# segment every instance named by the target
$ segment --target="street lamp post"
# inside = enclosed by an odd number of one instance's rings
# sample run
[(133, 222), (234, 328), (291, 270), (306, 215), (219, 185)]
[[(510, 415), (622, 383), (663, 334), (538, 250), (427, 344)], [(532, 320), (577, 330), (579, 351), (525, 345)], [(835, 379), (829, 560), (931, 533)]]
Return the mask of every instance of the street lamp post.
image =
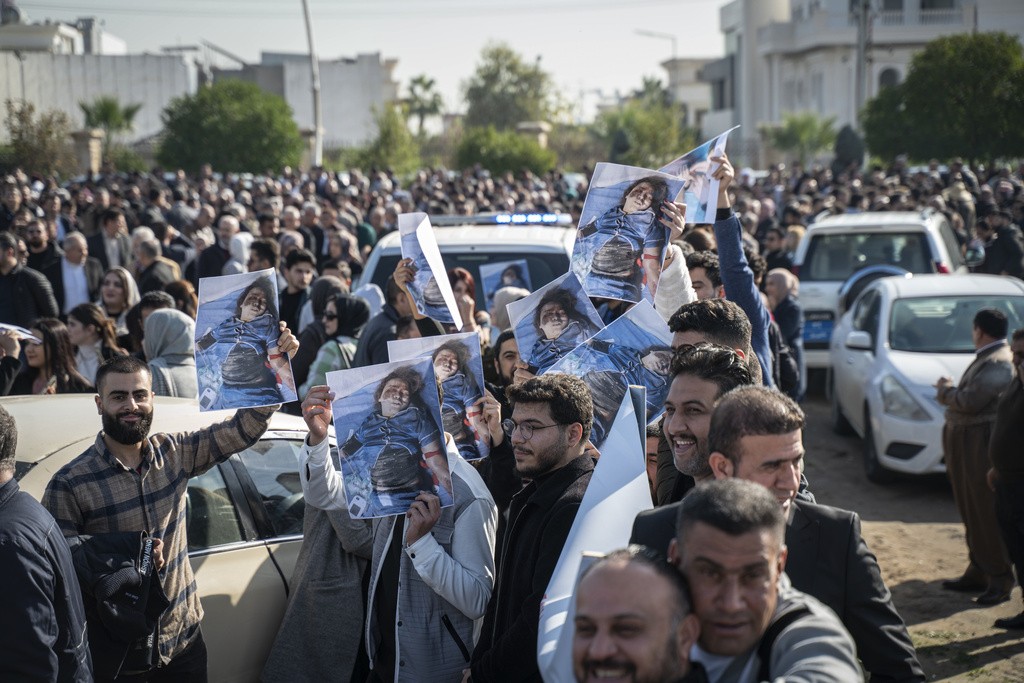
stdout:
[(636, 29), (635, 33), (643, 36), (667, 40), (671, 41), (672, 47), (672, 56), (674, 60), (677, 56), (677, 40), (675, 35), (667, 33), (654, 31), (643, 29)]
[(313, 166), (322, 166), (323, 148), (323, 132), (321, 98), (321, 88), (317, 55), (315, 50), (312, 23), (308, 0), (301, 0), (304, 12), (311, 68), (314, 123), (314, 137)]

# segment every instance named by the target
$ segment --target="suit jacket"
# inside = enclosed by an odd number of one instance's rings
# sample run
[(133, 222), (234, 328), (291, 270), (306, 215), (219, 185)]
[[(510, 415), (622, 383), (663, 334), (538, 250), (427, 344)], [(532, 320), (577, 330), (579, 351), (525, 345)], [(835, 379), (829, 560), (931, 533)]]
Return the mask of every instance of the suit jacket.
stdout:
[(171, 266), (164, 262), (159, 260), (155, 260), (138, 275), (137, 282), (140, 295), (144, 295), (148, 292), (153, 291), (162, 290), (165, 285), (175, 280), (176, 278)]
[[(98, 300), (105, 271), (99, 260), (89, 255), (85, 262), (85, 273), (89, 302), (94, 302)], [(60, 311), (63, 315), (65, 293), (63, 279), (62, 259), (50, 265), (43, 273), (51, 284), (53, 289), (53, 293)]]
[(60, 312), (54, 297), (51, 284), (43, 274), (29, 268), (18, 265), (6, 276), (0, 276), (10, 278), (10, 284), (14, 294), (14, 318), (9, 320), (0, 320), (0, 322), (10, 323), (29, 328), (40, 317), (57, 317)]
[[(87, 238), (88, 251), (90, 255), (100, 261), (104, 271), (108, 270), (111, 265), (108, 258), (102, 232), (102, 228), (99, 232)], [(118, 245), (118, 249), (120, 253), (121, 265), (131, 270), (132, 259), (130, 238), (127, 235), (119, 234), (115, 239)]]
[[(883, 581), (875, 558), (861, 538), (859, 517), (854, 513), (830, 507), (795, 501), (784, 538), (789, 549), (786, 572), (795, 588), (816, 598), (836, 613), (855, 641), (859, 657), (874, 682), (891, 681), (925, 681), (924, 675), (903, 621), (892, 604), (891, 596)], [(639, 543), (665, 554), (675, 534), (679, 502), (639, 513), (634, 522), (630, 543)]]

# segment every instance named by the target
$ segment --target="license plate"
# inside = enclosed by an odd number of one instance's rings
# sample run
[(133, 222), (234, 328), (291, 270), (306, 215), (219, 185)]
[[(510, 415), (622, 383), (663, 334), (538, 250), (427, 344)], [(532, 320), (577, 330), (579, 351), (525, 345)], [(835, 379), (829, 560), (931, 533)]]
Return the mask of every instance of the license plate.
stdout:
[(833, 328), (833, 321), (831, 312), (814, 312), (806, 314), (803, 334), (804, 341), (808, 343), (824, 343), (826, 344), (830, 342)]

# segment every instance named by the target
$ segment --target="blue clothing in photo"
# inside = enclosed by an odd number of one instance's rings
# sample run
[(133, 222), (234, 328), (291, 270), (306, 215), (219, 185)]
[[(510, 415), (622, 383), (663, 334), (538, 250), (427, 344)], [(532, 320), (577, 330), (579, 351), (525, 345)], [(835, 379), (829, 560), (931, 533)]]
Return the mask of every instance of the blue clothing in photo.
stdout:
[(478, 444), (478, 435), (468, 417), (468, 412), (483, 395), (472, 378), (462, 373), (455, 373), (441, 383), (442, 398), (441, 411), (444, 430), (452, 436), (459, 451), (466, 460), (480, 459), (483, 455)]
[[(293, 391), (278, 384), (278, 378), (269, 365), (269, 349), (277, 346), (280, 333), (277, 322), (268, 312), (247, 323), (236, 317), (230, 317), (208, 331), (196, 341), (197, 355), (203, 368), (214, 372), (200, 372), (200, 398), (214, 391), (215, 397), (209, 404), (209, 409), (221, 409), (251, 407), (293, 401), (297, 398)], [(212, 378), (219, 374), (219, 384)]]
[(578, 321), (571, 321), (562, 333), (555, 339), (538, 338), (532, 349), (528, 363), (531, 367), (531, 371), (537, 374), (543, 373), (590, 336), (597, 331), (596, 329), (588, 330)]
[(667, 229), (657, 221), (653, 209), (627, 214), (618, 206), (606, 212), (580, 229), (577, 238), (577, 250), (582, 260), (582, 268), (587, 271), (581, 280), (589, 296), (634, 301), (639, 301), (643, 295), (644, 273), (642, 262), (644, 249), (657, 249), (660, 257), (667, 240)]
[(588, 364), (591, 369), (582, 377), (591, 390), (594, 406), (594, 421), (591, 440), (598, 449), (607, 436), (629, 384), (646, 386), (646, 420), (648, 424), (662, 411), (669, 384), (669, 377), (649, 369), (642, 362), (641, 351), (630, 347), (601, 340), (592, 340), (589, 344)]
[(423, 456), (424, 449), (432, 444), (438, 445), (440, 437), (436, 424), (426, 409), (420, 406), (411, 406), (391, 417), (385, 417), (377, 410), (371, 412), (350, 438), (342, 444), (342, 473), (347, 477), (358, 478), (358, 472), (369, 472), (370, 490), (366, 508), (359, 517), (375, 517), (405, 513), (421, 491), (436, 493), (441, 499), (442, 506), (452, 502), (451, 495), (442, 486), (436, 485)]

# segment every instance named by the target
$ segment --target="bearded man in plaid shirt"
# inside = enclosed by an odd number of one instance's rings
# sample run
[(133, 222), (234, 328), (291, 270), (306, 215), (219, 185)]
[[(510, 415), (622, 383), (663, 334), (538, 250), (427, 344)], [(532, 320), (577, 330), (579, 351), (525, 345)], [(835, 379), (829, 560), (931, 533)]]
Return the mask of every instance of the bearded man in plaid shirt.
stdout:
[[(104, 363), (97, 372), (95, 401), (104, 426), (92, 447), (55, 473), (46, 490), (42, 503), (56, 519), (65, 537), (106, 533), (145, 531), (156, 540), (154, 549), (164, 591), (171, 603), (159, 623), (160, 664), (155, 670), (120, 674), (117, 681), (206, 681), (207, 652), (200, 630), (202, 611), (188, 554), (186, 499), (188, 481), (256, 443), (268, 427), (269, 420), (279, 406), (240, 409), (232, 418), (194, 432), (149, 435), (153, 414), (151, 375), (146, 363), (130, 356), (118, 356)], [(278, 348), (292, 356), (299, 345), (293, 335), (283, 326)]]

